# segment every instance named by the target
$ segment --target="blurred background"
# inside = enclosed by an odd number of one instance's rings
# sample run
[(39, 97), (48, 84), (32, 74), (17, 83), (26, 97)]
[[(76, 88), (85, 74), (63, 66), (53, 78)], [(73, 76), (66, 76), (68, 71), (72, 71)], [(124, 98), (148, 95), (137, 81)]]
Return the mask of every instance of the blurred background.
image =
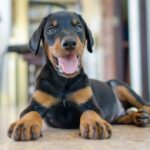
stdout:
[(43, 17), (52, 12), (63, 10), (75, 11), (76, 12), (82, 14), (93, 34), (95, 44), (93, 49), (94, 53), (90, 54), (85, 50), (83, 61), (86, 73), (92, 78), (95, 78), (104, 81), (114, 78), (127, 82), (138, 93), (144, 97), (147, 102), (150, 95), (150, 40), (150, 16), (150, 0), (2, 0), (0, 7), (0, 106), (24, 106), (30, 98), (34, 90), (35, 81), (36, 75), (45, 61), (43, 55), (41, 48), (39, 55), (35, 56), (29, 51), (28, 42), (32, 34), (39, 24)]

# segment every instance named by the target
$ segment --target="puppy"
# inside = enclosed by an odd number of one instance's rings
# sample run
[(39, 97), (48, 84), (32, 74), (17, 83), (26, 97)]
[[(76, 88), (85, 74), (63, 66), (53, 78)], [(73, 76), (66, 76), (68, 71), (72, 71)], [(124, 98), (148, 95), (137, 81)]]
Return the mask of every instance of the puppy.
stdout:
[[(32, 52), (36, 55), (39, 49), (40, 43), (42, 41), (46, 59), (46, 63), (43, 68), (37, 79), (35, 91), (28, 106), (21, 114), (19, 120), (10, 125), (8, 132), (8, 136), (16, 141), (25, 141), (38, 139), (41, 135), (42, 123), (42, 117), (47, 124), (53, 127), (69, 129), (72, 128), (79, 128), (81, 137), (91, 139), (107, 139), (111, 137), (112, 133), (111, 123), (134, 124), (140, 126), (146, 126), (149, 122), (150, 106), (126, 84), (117, 80), (111, 80), (107, 82), (102, 82), (95, 80), (89, 79), (85, 73), (82, 64), (82, 57), (86, 44), (88, 52), (92, 52), (93, 40), (91, 32), (88, 28), (86, 23), (80, 15), (73, 12), (67, 12), (65, 11), (53, 13), (44, 18), (38, 28), (34, 33), (29, 43)], [(127, 114), (127, 108), (136, 107), (138, 111), (133, 111)]]

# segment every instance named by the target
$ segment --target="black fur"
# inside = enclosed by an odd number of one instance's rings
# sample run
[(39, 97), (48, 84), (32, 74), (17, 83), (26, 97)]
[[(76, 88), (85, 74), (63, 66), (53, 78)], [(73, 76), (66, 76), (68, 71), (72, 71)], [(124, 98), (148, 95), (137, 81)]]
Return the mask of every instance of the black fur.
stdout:
[(94, 42), (91, 32), (88, 27), (86, 23), (82, 17), (81, 15), (78, 15), (80, 19), (84, 26), (86, 38), (87, 40), (87, 47), (88, 51), (92, 53), (93, 52), (92, 48), (94, 44)]
[(43, 31), (45, 24), (45, 23), (47, 19), (47, 18), (48, 17), (44, 18), (38, 28), (33, 34), (31, 40), (29, 42), (29, 46), (32, 52), (36, 55), (38, 52), (40, 45), (41, 40), (43, 37)]

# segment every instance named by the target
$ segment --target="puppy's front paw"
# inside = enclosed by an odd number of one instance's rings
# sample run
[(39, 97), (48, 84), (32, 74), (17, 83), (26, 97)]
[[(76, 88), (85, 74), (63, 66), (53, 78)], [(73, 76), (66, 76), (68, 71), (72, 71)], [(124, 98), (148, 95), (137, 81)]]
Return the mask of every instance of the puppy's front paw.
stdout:
[(112, 133), (111, 125), (106, 121), (101, 118), (96, 112), (89, 110), (91, 111), (88, 111), (84, 112), (80, 119), (80, 134), (83, 138), (94, 139), (107, 139), (111, 137)]
[(25, 119), (21, 119), (17, 121), (10, 125), (9, 129), (8, 130), (8, 136), (16, 141), (24, 141), (35, 140), (41, 136), (41, 125), (40, 125), (36, 122), (33, 120)]

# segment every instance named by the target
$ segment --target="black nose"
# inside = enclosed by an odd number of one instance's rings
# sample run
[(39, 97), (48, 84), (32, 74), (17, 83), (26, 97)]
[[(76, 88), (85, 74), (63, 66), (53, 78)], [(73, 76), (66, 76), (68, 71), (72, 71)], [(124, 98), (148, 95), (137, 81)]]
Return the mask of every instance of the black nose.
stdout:
[(70, 51), (74, 49), (75, 49), (75, 48), (77, 44), (75, 39), (66, 39), (62, 41), (62, 47), (67, 50), (71, 50)]

